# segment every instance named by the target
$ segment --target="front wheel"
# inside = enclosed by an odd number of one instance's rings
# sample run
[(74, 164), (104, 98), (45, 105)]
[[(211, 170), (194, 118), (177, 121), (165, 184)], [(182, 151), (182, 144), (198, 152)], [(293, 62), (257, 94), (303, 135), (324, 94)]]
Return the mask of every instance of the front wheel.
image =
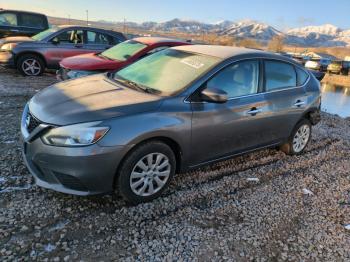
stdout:
[(27, 55), (20, 56), (17, 62), (17, 68), (22, 75), (27, 76), (37, 76), (41, 75), (44, 71), (45, 67), (45, 65), (42, 59), (36, 55), (29, 54)]
[(152, 141), (153, 142), (148, 142), (139, 146), (130, 153), (122, 163), (118, 173), (117, 186), (119, 192), (126, 201), (135, 204), (150, 201), (160, 196), (170, 182), (175, 173), (176, 167), (176, 159), (174, 153), (170, 147), (162, 142)]
[(281, 150), (287, 154), (292, 155), (294, 155), (301, 154), (304, 150), (309, 142), (311, 138), (311, 124), (309, 120), (305, 119), (298, 122), (298, 123), (295, 127), (290, 137), (287, 142), (280, 147)]

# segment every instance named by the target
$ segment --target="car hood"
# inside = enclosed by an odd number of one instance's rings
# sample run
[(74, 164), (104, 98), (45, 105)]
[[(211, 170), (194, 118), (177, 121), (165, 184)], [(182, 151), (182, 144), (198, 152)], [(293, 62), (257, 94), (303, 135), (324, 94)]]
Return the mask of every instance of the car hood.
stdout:
[(63, 59), (60, 63), (61, 66), (67, 69), (76, 70), (113, 70), (120, 69), (118, 68), (124, 64), (120, 61), (111, 60), (106, 58), (101, 57), (93, 53), (89, 53), (91, 54), (87, 54), (70, 57)]
[(18, 36), (16, 37), (9, 37), (1, 38), (0, 41), (0, 46), (4, 45), (2, 44), (11, 43), (28, 42), (36, 41), (32, 39), (33, 38), (22, 36)]
[(134, 90), (116, 83), (103, 74), (98, 74), (56, 84), (45, 89), (36, 94), (29, 102), (29, 109), (33, 116), (39, 120), (46, 123), (56, 125), (67, 125), (77, 123), (103, 120), (115, 117), (140, 113), (157, 110), (161, 103), (162, 97)]

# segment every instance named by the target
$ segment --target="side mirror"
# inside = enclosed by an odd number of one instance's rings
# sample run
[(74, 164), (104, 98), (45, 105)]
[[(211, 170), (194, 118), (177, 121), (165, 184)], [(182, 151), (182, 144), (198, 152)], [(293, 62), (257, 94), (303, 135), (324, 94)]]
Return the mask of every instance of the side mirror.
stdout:
[(60, 43), (60, 41), (58, 37), (54, 37), (51, 41), (52, 43), (56, 45)]
[(200, 96), (203, 101), (215, 103), (224, 103), (228, 101), (228, 96), (226, 92), (220, 89), (212, 88), (205, 88), (200, 94)]

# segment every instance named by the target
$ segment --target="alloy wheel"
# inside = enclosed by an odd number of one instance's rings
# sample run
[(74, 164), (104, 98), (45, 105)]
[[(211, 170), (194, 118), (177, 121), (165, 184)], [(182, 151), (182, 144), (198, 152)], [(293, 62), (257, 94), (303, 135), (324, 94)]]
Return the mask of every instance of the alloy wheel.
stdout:
[(22, 64), (22, 69), (25, 74), (29, 76), (35, 76), (40, 74), (41, 70), (41, 66), (39, 62), (35, 59), (33, 58), (29, 58), (25, 60), (24, 60)]
[(171, 171), (171, 165), (167, 156), (161, 153), (150, 153), (137, 162), (132, 171), (130, 177), (130, 187), (133, 192), (134, 193), (139, 196), (150, 196), (156, 193), (164, 187), (166, 183), (169, 178)]
[(306, 146), (310, 137), (310, 126), (305, 124), (303, 125), (301, 125), (295, 134), (293, 138), (293, 148), (294, 152), (298, 153), (302, 151)]

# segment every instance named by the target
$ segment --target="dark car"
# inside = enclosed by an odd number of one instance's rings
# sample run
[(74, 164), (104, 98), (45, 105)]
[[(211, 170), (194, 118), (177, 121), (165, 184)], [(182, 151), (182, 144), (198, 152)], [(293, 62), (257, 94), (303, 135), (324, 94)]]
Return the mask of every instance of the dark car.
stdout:
[(6, 10), (0, 9), (0, 38), (11, 36), (32, 36), (36, 34), (49, 28), (48, 20), (46, 16), (42, 14), (37, 13), (20, 11), (12, 10)]
[(60, 80), (65, 80), (79, 77), (94, 74), (108, 71), (109, 72), (118, 70), (146, 56), (167, 48), (177, 46), (190, 44), (188, 42), (174, 39), (159, 37), (138, 37), (119, 44), (101, 53), (94, 53), (70, 57), (62, 60), (60, 63), (61, 68), (57, 72), (57, 78)]
[(33, 97), (25, 107), (22, 118), (21, 128), (24, 141), (24, 157), (26, 164), (39, 186), (71, 194), (86, 195), (110, 192), (115, 188), (128, 202), (137, 203), (151, 200), (160, 195), (176, 173), (260, 149), (279, 146), (286, 154), (301, 154), (310, 140), (312, 126), (320, 120), (320, 83), (316, 78), (293, 60), (274, 54), (250, 49), (222, 46), (188, 45), (166, 49), (146, 57), (122, 69), (113, 75), (99, 74), (58, 83), (41, 91)]
[(350, 61), (344, 61), (338, 60), (340, 61), (334, 61), (330, 64), (329, 64), (327, 68), (327, 72), (330, 74), (337, 74), (348, 75), (350, 70)]
[(125, 36), (118, 32), (90, 27), (74, 26), (59, 26), (44, 31), (32, 37), (11, 37), (0, 39), (0, 64), (10, 67), (16, 67), (23, 75), (32, 76), (36, 76), (42, 74), (46, 68), (51, 69), (57, 69), (61, 60), (67, 57), (83, 54), (103, 51), (121, 42), (126, 40)]

